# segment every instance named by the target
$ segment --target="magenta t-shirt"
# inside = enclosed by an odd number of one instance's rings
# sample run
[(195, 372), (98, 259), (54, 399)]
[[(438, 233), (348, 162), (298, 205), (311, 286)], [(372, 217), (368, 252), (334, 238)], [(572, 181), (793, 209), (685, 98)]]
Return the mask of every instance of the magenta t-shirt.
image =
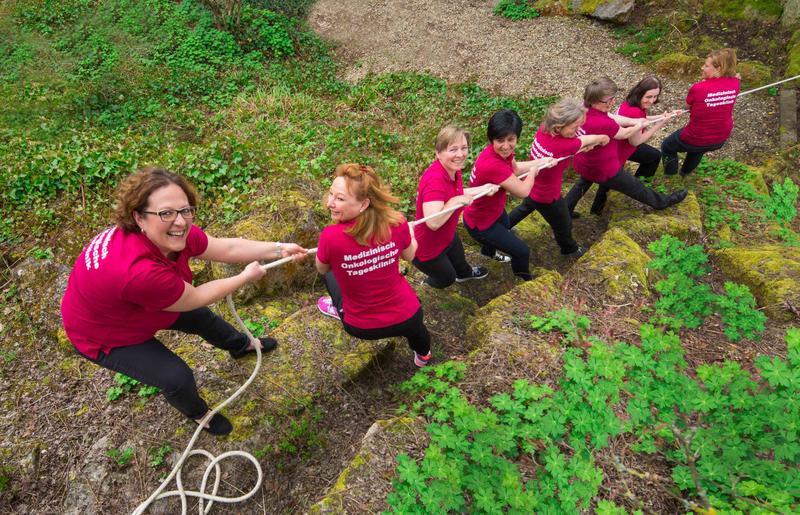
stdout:
[(686, 98), (686, 102), (689, 106), (689, 122), (680, 135), (681, 140), (690, 145), (701, 146), (718, 144), (724, 142), (729, 137), (733, 127), (733, 110), (740, 88), (740, 80), (734, 77), (720, 77), (707, 79), (691, 85)]
[[(552, 135), (545, 131), (540, 126), (533, 141), (530, 154), (531, 159), (535, 160), (549, 157), (557, 159), (563, 157), (576, 154), (582, 145), (579, 138), (565, 138), (557, 134)], [(548, 204), (557, 200), (561, 195), (563, 174), (570, 161), (566, 159), (557, 163), (554, 167), (541, 169), (537, 176), (529, 196), (534, 201)]]
[[(644, 108), (631, 106), (627, 102), (623, 102), (620, 106), (618, 112), (619, 115), (634, 119), (646, 118), (647, 114)], [(628, 140), (617, 140), (618, 156), (620, 166), (624, 164), (633, 154), (637, 147), (630, 144)], [(646, 129), (643, 127), (641, 132), (645, 132)]]
[(614, 176), (619, 171), (620, 165), (618, 158), (617, 142), (614, 138), (621, 127), (606, 113), (591, 107), (587, 110), (586, 121), (578, 131), (578, 136), (589, 135), (607, 135), (610, 140), (607, 145), (595, 147), (591, 150), (577, 154), (573, 160), (573, 168), (584, 178), (593, 182), (604, 182)]
[[(451, 179), (448, 173), (437, 158), (423, 174), (420, 180), (416, 202), (416, 219), (424, 218), (423, 203), (438, 201), (447, 202), (452, 198), (463, 194), (462, 174), (460, 170), (455, 173), (455, 178)], [(415, 226), (415, 235), (418, 245), (415, 257), (421, 261), (429, 261), (440, 255), (451, 242), (455, 234), (460, 215), (463, 207), (454, 211), (445, 223), (436, 230), (432, 230), (424, 223)]]
[(355, 221), (326, 226), (320, 235), (316, 259), (329, 265), (340, 288), (343, 299), (344, 321), (349, 325), (362, 329), (382, 328), (401, 323), (412, 317), (420, 308), (419, 300), (410, 286), (399, 272), (400, 253), (412, 243), (408, 223), (404, 222), (391, 228), (390, 240), (385, 243), (365, 246), (360, 244), (345, 232)]
[(117, 227), (112, 227), (95, 236), (76, 259), (61, 305), (61, 310), (65, 331), (73, 345), (83, 354), (97, 360), (100, 351), (108, 355), (111, 349), (141, 343), (154, 336), (157, 331), (168, 328), (177, 320), (179, 313), (163, 311), (165, 308), (175, 303), (184, 292), (186, 282), (191, 282), (192, 275), (188, 262), (189, 258), (205, 252), (209, 239), (199, 227), (192, 225), (187, 238), (186, 247), (179, 253), (175, 261), (168, 259), (143, 233), (126, 231)]
[[(490, 143), (484, 149), (477, 158), (470, 177), (469, 188), (477, 187), (487, 184), (499, 184), (509, 178), (513, 173), (512, 161), (514, 157), (513, 152), (508, 158), (504, 159), (494, 151)], [(473, 229), (486, 230), (499, 218), (505, 209), (506, 191), (502, 188), (492, 196), (484, 196), (475, 200), (464, 209), (464, 222)]]

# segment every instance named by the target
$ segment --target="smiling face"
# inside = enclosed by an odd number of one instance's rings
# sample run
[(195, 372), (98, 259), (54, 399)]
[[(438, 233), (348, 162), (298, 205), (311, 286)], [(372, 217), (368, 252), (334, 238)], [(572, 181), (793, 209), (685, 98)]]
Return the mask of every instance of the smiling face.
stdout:
[(460, 137), (449, 143), (445, 149), (436, 152), (437, 158), (448, 173), (453, 177), (457, 171), (462, 169), (469, 152), (469, 148), (466, 137), (462, 134)]
[(653, 106), (658, 99), (660, 93), (660, 89), (656, 88), (645, 91), (647, 92), (642, 96), (640, 103), (640, 107), (645, 110), (646, 110)]
[(558, 130), (558, 134), (562, 137), (567, 138), (573, 138), (577, 136), (578, 129), (585, 123), (586, 119), (586, 115), (584, 114), (577, 120), (567, 125), (563, 126)]
[[(182, 251), (185, 247), (187, 237), (191, 223), (178, 214), (172, 222), (163, 222), (158, 214), (149, 214), (134, 212), (133, 217), (140, 229), (156, 246), (165, 256)], [(181, 187), (175, 184), (170, 184), (153, 191), (148, 198), (148, 203), (142, 210), (156, 213), (166, 210), (179, 210), (190, 206), (187, 196)]]
[(508, 158), (514, 151), (517, 143), (517, 135), (512, 133), (497, 139), (493, 139), (491, 142), (494, 151), (504, 159)]
[(719, 77), (720, 75), (719, 69), (714, 66), (713, 61), (711, 57), (707, 57), (701, 69), (702, 73), (704, 79)]
[(330, 210), (332, 221), (339, 223), (346, 222), (355, 218), (369, 206), (369, 200), (367, 199), (360, 201), (349, 191), (345, 177), (336, 177), (331, 185), (326, 203), (326, 207)]

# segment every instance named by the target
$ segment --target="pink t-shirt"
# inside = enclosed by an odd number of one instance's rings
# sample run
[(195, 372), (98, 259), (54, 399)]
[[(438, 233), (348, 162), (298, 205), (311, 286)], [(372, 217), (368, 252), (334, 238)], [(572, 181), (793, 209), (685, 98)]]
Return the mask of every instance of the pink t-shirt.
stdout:
[[(619, 115), (634, 119), (646, 118), (647, 114), (644, 108), (631, 106), (627, 102), (623, 102), (620, 106), (618, 112)], [(618, 157), (620, 166), (624, 164), (632, 155), (636, 151), (636, 146), (630, 144), (628, 140), (618, 140), (617, 144), (618, 150)], [(642, 128), (642, 132), (645, 132), (646, 128)]]
[(343, 297), (344, 321), (349, 325), (362, 329), (382, 328), (401, 323), (412, 317), (420, 308), (419, 300), (410, 286), (399, 272), (400, 253), (412, 243), (408, 223), (404, 222), (391, 228), (391, 235), (388, 242), (367, 246), (361, 245), (346, 232), (355, 222), (350, 221), (327, 226), (319, 236), (317, 258), (320, 262), (330, 265)]
[(740, 80), (734, 77), (720, 77), (703, 80), (690, 86), (685, 102), (690, 106), (689, 122), (680, 135), (680, 139), (687, 144), (698, 146), (712, 145), (724, 142), (729, 137), (733, 127), (733, 110), (740, 88)]
[[(447, 202), (453, 197), (463, 194), (462, 174), (460, 170), (455, 173), (455, 178), (451, 179), (448, 173), (437, 158), (424, 173), (420, 180), (416, 202), (416, 219), (424, 218), (423, 203), (437, 201)], [(462, 209), (458, 209), (452, 213), (444, 224), (436, 230), (432, 230), (424, 223), (415, 226), (415, 235), (418, 245), (415, 257), (421, 261), (429, 261), (440, 255), (453, 239)]]
[[(513, 152), (508, 158), (504, 159), (494, 151), (490, 143), (478, 156), (470, 176), (469, 187), (477, 187), (487, 184), (500, 184), (513, 174), (512, 161), (514, 157)], [(464, 220), (467, 225), (478, 230), (486, 230), (499, 218), (505, 209), (506, 191), (502, 188), (492, 196), (484, 196), (475, 200), (464, 209)]]
[[(545, 131), (540, 126), (533, 141), (530, 154), (532, 160), (541, 159), (546, 157), (559, 158), (575, 154), (581, 147), (581, 142), (579, 138), (565, 138), (557, 134), (552, 135)], [(557, 200), (561, 195), (562, 180), (564, 171), (569, 164), (570, 160), (566, 159), (559, 162), (553, 167), (540, 170), (536, 178), (529, 196), (533, 200), (540, 203), (551, 203)]]
[(578, 131), (578, 136), (589, 135), (606, 135), (611, 139), (607, 145), (595, 147), (591, 150), (577, 154), (573, 160), (573, 169), (586, 179), (593, 182), (604, 182), (614, 176), (619, 171), (620, 165), (618, 158), (617, 143), (614, 137), (621, 127), (606, 113), (590, 107), (586, 116), (586, 122)]
[(186, 282), (191, 282), (192, 274), (188, 264), (189, 258), (205, 252), (209, 239), (199, 227), (192, 225), (188, 235), (185, 249), (179, 253), (175, 261), (168, 259), (143, 233), (126, 231), (117, 227), (108, 228), (93, 238), (76, 259), (61, 305), (61, 311), (65, 330), (70, 340), (81, 353), (96, 360), (100, 351), (108, 355), (111, 349), (141, 343), (154, 336), (157, 331), (168, 328), (177, 320), (179, 313), (162, 311), (179, 300), (184, 291)]

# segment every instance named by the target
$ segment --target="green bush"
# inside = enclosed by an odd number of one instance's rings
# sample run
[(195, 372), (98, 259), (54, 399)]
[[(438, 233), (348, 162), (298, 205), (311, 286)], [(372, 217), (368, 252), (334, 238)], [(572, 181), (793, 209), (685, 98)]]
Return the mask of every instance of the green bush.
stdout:
[(494, 15), (498, 16), (502, 16), (510, 19), (516, 21), (535, 18), (539, 16), (539, 12), (531, 5), (534, 2), (527, 0), (500, 0), (495, 6), (493, 10)]

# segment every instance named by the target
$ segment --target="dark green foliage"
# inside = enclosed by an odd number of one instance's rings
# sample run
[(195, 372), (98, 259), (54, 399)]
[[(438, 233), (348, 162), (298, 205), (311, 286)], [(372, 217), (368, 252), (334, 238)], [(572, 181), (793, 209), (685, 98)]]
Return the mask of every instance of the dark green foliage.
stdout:
[[(795, 465), (800, 454), (797, 422), (800, 411), (800, 331), (792, 329), (787, 335), (788, 359), (760, 357), (757, 361), (760, 377), (752, 377), (735, 362), (700, 366), (696, 379), (689, 375), (678, 338), (645, 324), (641, 329), (641, 346), (619, 342), (612, 346), (592, 337), (593, 346), (585, 351), (571, 347), (564, 352), (564, 376), (556, 390), (517, 379), (511, 392), (498, 394), (489, 399), (489, 407), (479, 409), (468, 402), (456, 384), (464, 377), (465, 365), (453, 361), (421, 371), (404, 384), (401, 388), (418, 399), (412, 409), (428, 418), (431, 443), (419, 464), (405, 455), (399, 455), (394, 490), (386, 499), (394, 513), (572, 513), (588, 509), (598, 494), (603, 475), (595, 460), (595, 451), (606, 448), (611, 438), (624, 434), (637, 439), (636, 452), (658, 453), (670, 462), (675, 486), (684, 493), (686, 510), (709, 508), (750, 511), (755, 505), (787, 513), (798, 509), (800, 472)], [(596, 513), (624, 513), (612, 502), (599, 500)]]
[(586, 316), (578, 315), (573, 311), (567, 308), (563, 308), (559, 310), (550, 312), (545, 317), (541, 317), (530, 315), (528, 318), (532, 330), (544, 332), (550, 332), (555, 329), (563, 333), (566, 340), (571, 343), (584, 341), (591, 322)]
[(703, 206), (704, 224), (708, 229), (713, 231), (723, 224), (727, 224), (735, 232), (741, 228), (741, 213), (731, 209), (732, 202), (753, 203), (760, 199), (751, 182), (756, 176), (745, 164), (730, 159), (718, 160), (703, 159), (696, 170), (698, 177), (711, 180), (700, 189), (699, 200)]
[(539, 16), (539, 12), (531, 5), (535, 2), (531, 0), (500, 0), (495, 6), (493, 10), (494, 15), (498, 16), (502, 16), (510, 19), (516, 21), (535, 18)]
[(172, 452), (172, 448), (169, 444), (165, 444), (159, 447), (153, 447), (148, 449), (148, 453), (151, 458), (149, 464), (152, 468), (157, 468), (162, 467), (165, 463), (167, 455)]
[(20, 2), (16, 7), (15, 16), (23, 27), (31, 30), (35, 30), (44, 34), (49, 34), (74, 21), (83, 14), (90, 4), (90, 0), (30, 0)]
[(782, 183), (775, 181), (772, 185), (772, 190), (771, 195), (766, 196), (762, 199), (765, 218), (778, 224), (779, 228), (777, 232), (780, 237), (789, 244), (796, 245), (800, 242), (797, 234), (791, 229), (791, 225), (797, 215), (797, 209), (798, 187), (794, 183), (791, 178), (786, 177)]
[(645, 63), (653, 61), (661, 57), (663, 52), (662, 48), (665, 43), (665, 37), (669, 32), (669, 27), (659, 23), (642, 27), (636, 27), (631, 25), (627, 25), (616, 28), (613, 31), (614, 36), (621, 40), (621, 44), (617, 47), (616, 51), (628, 57), (635, 62), (640, 63)]
[(727, 281), (724, 286), (726, 295), (717, 296), (716, 303), (725, 327), (724, 332), (731, 341), (739, 341), (742, 337), (753, 340), (758, 340), (765, 327), (766, 315), (756, 309), (756, 303), (754, 297), (746, 286)]
[(137, 380), (120, 373), (116, 373), (114, 377), (116, 384), (116, 386), (109, 387), (106, 393), (107, 400), (111, 401), (115, 401), (132, 391), (135, 387), (139, 386), (138, 392), (138, 396), (146, 399), (156, 394), (160, 391), (157, 387), (144, 385)]

